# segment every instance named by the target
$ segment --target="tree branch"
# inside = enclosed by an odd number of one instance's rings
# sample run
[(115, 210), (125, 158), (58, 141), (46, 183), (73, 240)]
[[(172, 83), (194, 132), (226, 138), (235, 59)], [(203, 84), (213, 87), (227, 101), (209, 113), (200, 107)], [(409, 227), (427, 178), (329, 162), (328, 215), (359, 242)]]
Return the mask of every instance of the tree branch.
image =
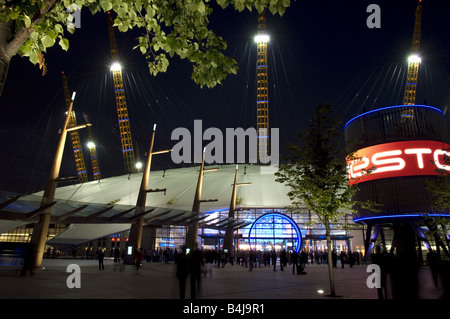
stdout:
[(4, 51), (4, 53), (9, 59), (17, 53), (20, 48), (29, 36), (33, 30), (35, 25), (39, 24), (44, 18), (47, 13), (53, 8), (56, 3), (61, 0), (46, 0), (44, 4), (43, 8), (36, 11), (31, 20), (31, 26), (29, 30), (24, 26), (15, 32), (12, 38), (8, 43)]

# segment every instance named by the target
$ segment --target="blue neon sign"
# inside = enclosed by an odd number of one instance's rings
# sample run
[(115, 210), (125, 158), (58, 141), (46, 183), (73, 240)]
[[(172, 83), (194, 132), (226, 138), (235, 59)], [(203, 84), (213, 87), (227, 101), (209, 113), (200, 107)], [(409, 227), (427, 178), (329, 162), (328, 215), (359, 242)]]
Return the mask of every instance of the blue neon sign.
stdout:
[(360, 117), (362, 117), (368, 114), (381, 111), (384, 110), (398, 108), (409, 108), (416, 107), (427, 108), (432, 109), (439, 112), (439, 113), (443, 114), (443, 112), (439, 109), (435, 107), (431, 106), (423, 105), (396, 105), (398, 106), (393, 106), (385, 107), (369, 111), (361, 114), (355, 117), (350, 120), (345, 124), (345, 128), (347, 127), (349, 123)]

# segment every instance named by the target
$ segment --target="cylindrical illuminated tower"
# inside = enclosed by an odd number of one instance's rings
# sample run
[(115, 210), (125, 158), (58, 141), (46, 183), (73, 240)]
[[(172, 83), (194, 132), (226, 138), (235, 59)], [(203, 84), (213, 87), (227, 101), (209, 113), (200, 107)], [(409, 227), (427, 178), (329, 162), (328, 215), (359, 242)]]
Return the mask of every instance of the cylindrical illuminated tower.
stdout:
[[(81, 144), (79, 135), (78, 130), (74, 130), (70, 132), (72, 142), (73, 150), (78, 177), (80, 184), (88, 181), (87, 173)], [(69, 108), (69, 106), (72, 101), (70, 96), (67, 82), (67, 78), (62, 71), (62, 77), (64, 93), (65, 97), (66, 107)], [(69, 128), (76, 127), (77, 123), (74, 110), (71, 111), (70, 117)]]
[(136, 171), (135, 162), (135, 158), (132, 138), (129, 118), (124, 87), (118, 53), (113, 26), (113, 21), (109, 12), (108, 14), (108, 24), (110, 41), (112, 62), (111, 69), (113, 76), (118, 119), (119, 128), (122, 146), (122, 150), (127, 173), (131, 173)]
[[(354, 222), (366, 224), (365, 252), (367, 261), (377, 240), (378, 234), (382, 234), (382, 244), (387, 250), (382, 225), (389, 225), (393, 230), (391, 253), (396, 249), (398, 267), (402, 268), (402, 272), (396, 272), (392, 281), (397, 283), (395, 289), (397, 296), (416, 296), (418, 284), (416, 279), (418, 260), (423, 251), (415, 246), (417, 242), (422, 242), (430, 252), (431, 247), (426, 236), (418, 222), (424, 222), (431, 231), (436, 229), (435, 221), (437, 217), (450, 218), (450, 208), (437, 206), (433, 200), (433, 195), (427, 186), (438, 178), (439, 172), (450, 172), (450, 166), (446, 161), (446, 156), (450, 155), (449, 137), (444, 114), (440, 109), (430, 106), (415, 104), (418, 75), (421, 19), (422, 9), (420, 0), (417, 8), (412, 47), (405, 90), (403, 105), (382, 108), (364, 113), (350, 120), (345, 127), (345, 138), (350, 154), (348, 161), (348, 172), (350, 184), (357, 183), (359, 189), (354, 199), (359, 202), (367, 201), (380, 205), (374, 210), (359, 208), (354, 217)], [(441, 246), (448, 257), (448, 247), (440, 239), (438, 234), (434, 232), (437, 247)]]
[(256, 102), (257, 120), (256, 124), (258, 140), (258, 162), (267, 163), (269, 139), (269, 105), (268, 82), (268, 72), (267, 49), (267, 44), (269, 40), (269, 37), (266, 32), (266, 25), (265, 12), (258, 15), (258, 33), (255, 37), (255, 41), (257, 45), (256, 82), (257, 97)]
[[(422, 105), (401, 105), (378, 109), (359, 115), (348, 122), (345, 127), (345, 138), (350, 151), (354, 153), (354, 161), (349, 164), (349, 178), (361, 178), (350, 183), (358, 183), (359, 190), (354, 199), (360, 201), (368, 200), (381, 204), (380, 211), (376, 212), (370, 210), (360, 209), (354, 218), (354, 222), (362, 222), (368, 224), (402, 221), (412, 222), (421, 220), (427, 217), (442, 216), (450, 217), (450, 209), (443, 210), (434, 207), (431, 199), (431, 195), (426, 189), (426, 182), (437, 177), (436, 169), (450, 170), (444, 159), (445, 150), (450, 149), (448, 132), (444, 115), (438, 108)], [(413, 110), (414, 117), (407, 121), (403, 121), (405, 110)], [(374, 170), (368, 174), (363, 170)]]

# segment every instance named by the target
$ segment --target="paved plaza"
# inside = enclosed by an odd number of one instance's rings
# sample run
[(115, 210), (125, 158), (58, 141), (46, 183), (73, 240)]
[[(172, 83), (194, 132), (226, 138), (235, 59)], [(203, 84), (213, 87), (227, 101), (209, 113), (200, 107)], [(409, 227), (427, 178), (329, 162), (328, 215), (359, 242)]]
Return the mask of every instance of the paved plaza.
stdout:
[[(41, 268), (35, 270), (34, 275), (19, 276), (20, 266), (4, 265), (0, 267), (0, 298), (5, 299), (179, 299), (178, 281), (176, 277), (176, 265), (172, 263), (143, 263), (137, 274), (134, 266), (116, 263), (111, 259), (105, 258), (105, 270), (98, 270), (98, 260), (68, 259), (44, 259)], [(251, 270), (242, 266), (228, 264), (223, 268), (212, 267), (212, 271), (202, 278), (198, 299), (331, 299), (329, 285), (328, 269), (327, 265), (310, 264), (305, 267), (307, 275), (293, 275), (292, 266), (286, 266), (282, 272), (278, 264), (276, 272), (271, 265)], [(366, 265), (356, 265), (351, 269), (347, 264), (343, 270), (338, 263), (338, 268), (334, 269), (336, 292), (339, 299), (377, 299), (377, 290), (368, 288), (366, 282), (369, 275)], [(421, 291), (419, 299), (439, 299), (443, 293), (442, 287), (434, 287), (428, 267), (421, 267), (420, 274)], [(77, 264), (80, 268), (80, 288), (68, 288), (67, 279), (72, 273), (67, 271), (70, 264)], [(186, 298), (190, 297), (189, 279), (186, 290)]]

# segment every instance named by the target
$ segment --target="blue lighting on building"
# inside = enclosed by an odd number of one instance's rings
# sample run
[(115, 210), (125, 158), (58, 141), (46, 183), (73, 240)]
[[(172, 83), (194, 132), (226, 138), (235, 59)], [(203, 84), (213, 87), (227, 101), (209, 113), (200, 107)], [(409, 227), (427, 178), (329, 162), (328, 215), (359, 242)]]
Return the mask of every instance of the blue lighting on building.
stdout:
[(429, 217), (449, 217), (450, 219), (450, 214), (440, 213), (418, 213), (416, 214), (400, 214), (392, 215), (374, 216), (362, 217), (354, 218), (353, 221), (356, 222), (368, 221), (372, 220), (381, 219), (396, 219), (416, 217), (416, 218)]
[(252, 225), (248, 233), (249, 243), (252, 248), (256, 248), (257, 244), (269, 245), (272, 246), (291, 243), (292, 245), (291, 250), (299, 252), (302, 244), (302, 239), (301, 232), (297, 224), (289, 217), (280, 213), (268, 213), (259, 217)]
[(359, 118), (360, 117), (365, 116), (368, 114), (381, 111), (384, 110), (399, 108), (408, 108), (417, 107), (428, 108), (439, 112), (442, 114), (444, 113), (439, 109), (435, 107), (424, 105), (398, 105), (396, 106), (391, 106), (378, 109), (366, 112), (359, 115), (353, 118), (346, 123), (345, 128), (347, 127), (349, 123)]

